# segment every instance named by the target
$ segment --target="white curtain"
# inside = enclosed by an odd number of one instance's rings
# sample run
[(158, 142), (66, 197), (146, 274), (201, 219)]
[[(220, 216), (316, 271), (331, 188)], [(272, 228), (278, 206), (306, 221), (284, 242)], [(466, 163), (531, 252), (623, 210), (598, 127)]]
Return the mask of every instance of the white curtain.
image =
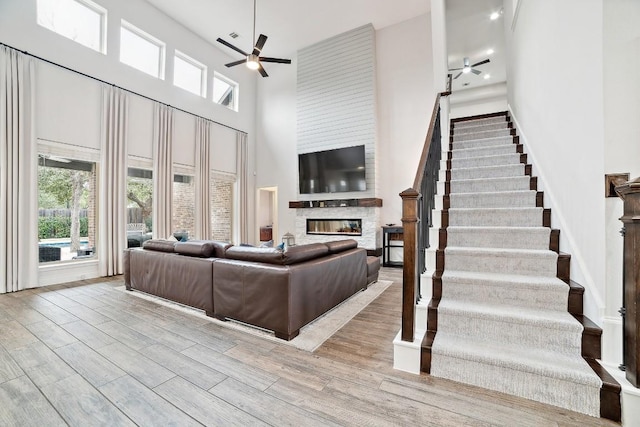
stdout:
[(37, 286), (38, 277), (37, 194), (37, 158), (35, 128), (35, 65), (32, 59), (8, 47), (0, 46), (0, 235), (0, 293), (12, 292)]
[(195, 189), (196, 195), (195, 206), (196, 210), (195, 215), (195, 237), (201, 239), (211, 239), (211, 217), (210, 168), (211, 123), (211, 122), (202, 118), (196, 118), (196, 168)]
[(128, 94), (121, 89), (104, 85), (103, 90), (103, 116), (101, 142), (100, 186), (98, 257), (99, 261), (99, 272), (101, 276), (111, 276), (123, 273), (123, 252), (126, 247), (125, 233), (126, 225), (126, 199), (128, 100)]
[(154, 110), (153, 173), (153, 234), (154, 238), (167, 238), (173, 235), (172, 218), (173, 184), (173, 159), (172, 146), (174, 127), (174, 121), (173, 108), (156, 102)]
[(248, 159), (247, 134), (243, 132), (237, 132), (236, 136), (237, 142), (237, 166), (236, 171), (238, 186), (238, 218), (239, 222), (238, 226), (239, 242), (245, 243), (248, 242), (249, 237), (248, 232)]

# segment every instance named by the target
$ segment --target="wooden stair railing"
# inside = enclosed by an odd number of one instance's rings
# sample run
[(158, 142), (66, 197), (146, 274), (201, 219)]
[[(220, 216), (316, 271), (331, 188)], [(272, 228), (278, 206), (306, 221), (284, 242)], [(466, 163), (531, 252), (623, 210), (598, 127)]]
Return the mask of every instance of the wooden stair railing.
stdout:
[(624, 214), (620, 219), (623, 223), (624, 246), (623, 253), (623, 306), (620, 311), (623, 316), (623, 361), (626, 379), (635, 387), (640, 387), (640, 255), (640, 177), (615, 187), (615, 191), (624, 201)]
[(403, 282), (402, 321), (401, 340), (410, 342), (414, 341), (415, 327), (415, 305), (418, 301), (420, 293), (420, 275), (426, 270), (425, 261), (425, 252), (429, 244), (428, 228), (432, 225), (432, 210), (434, 206), (441, 155), (440, 99), (451, 94), (451, 75), (448, 75), (447, 91), (438, 94), (435, 101), (429, 127), (414, 181), (413, 186), (400, 193), (402, 200), (403, 246)]

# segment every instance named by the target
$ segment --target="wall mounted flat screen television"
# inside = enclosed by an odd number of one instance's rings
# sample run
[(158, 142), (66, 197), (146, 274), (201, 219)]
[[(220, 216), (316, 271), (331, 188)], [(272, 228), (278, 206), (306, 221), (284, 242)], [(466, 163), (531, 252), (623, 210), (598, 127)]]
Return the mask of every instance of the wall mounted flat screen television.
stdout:
[(299, 154), (299, 194), (328, 193), (366, 191), (365, 170), (365, 154), (364, 145), (349, 147), (309, 153)]

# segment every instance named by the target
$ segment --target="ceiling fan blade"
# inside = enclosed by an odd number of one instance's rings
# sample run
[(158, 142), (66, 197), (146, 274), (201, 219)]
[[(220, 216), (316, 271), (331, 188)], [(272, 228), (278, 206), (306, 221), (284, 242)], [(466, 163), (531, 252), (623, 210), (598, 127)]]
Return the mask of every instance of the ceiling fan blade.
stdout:
[(479, 70), (473, 69), (472, 67), (471, 72), (477, 75), (481, 74), (482, 72)]
[(449, 71), (456, 71), (464, 69), (462, 68), (454, 68), (452, 69), (447, 70)]
[(289, 59), (275, 58), (265, 57), (261, 57), (258, 59), (262, 62), (280, 63), (287, 64), (291, 64), (291, 60)]
[(263, 77), (268, 77), (268, 75), (264, 68), (263, 68), (261, 64), (260, 65), (258, 69), (258, 70), (262, 76)]
[(490, 59), (486, 59), (484, 60), (479, 62), (472, 65), (470, 66), (473, 67), (474, 67), (485, 64), (490, 62)]
[(455, 79), (459, 78), (463, 73), (461, 72), (457, 74), (454, 78)]
[(259, 55), (265, 44), (267, 39), (267, 36), (261, 33), (256, 43), (252, 53), (254, 55)]
[(231, 67), (245, 63), (246, 63), (246, 59), (241, 59), (243, 60), (240, 60), (225, 64), (226, 67)]
[(218, 38), (217, 41), (222, 44), (236, 51), (246, 57), (248, 54), (240, 49), (231, 44), (220, 38)]

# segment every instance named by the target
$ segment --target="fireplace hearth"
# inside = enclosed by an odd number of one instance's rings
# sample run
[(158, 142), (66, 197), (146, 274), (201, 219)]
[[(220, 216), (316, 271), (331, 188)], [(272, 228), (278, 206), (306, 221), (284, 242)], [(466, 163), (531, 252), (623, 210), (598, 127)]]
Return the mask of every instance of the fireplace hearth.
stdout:
[(315, 219), (307, 218), (306, 223), (306, 233), (309, 235), (337, 235), (362, 236), (362, 219)]

